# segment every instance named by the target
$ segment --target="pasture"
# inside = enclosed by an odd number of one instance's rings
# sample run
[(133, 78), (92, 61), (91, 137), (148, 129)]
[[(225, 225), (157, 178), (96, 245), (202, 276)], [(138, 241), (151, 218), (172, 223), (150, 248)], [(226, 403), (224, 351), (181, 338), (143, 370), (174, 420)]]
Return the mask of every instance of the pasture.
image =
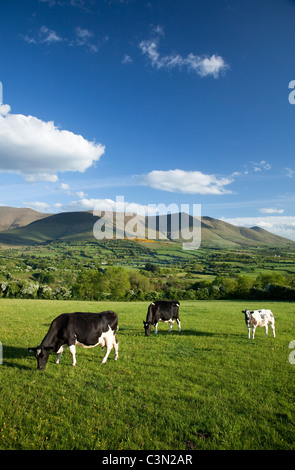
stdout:
[[(170, 325), (159, 323), (158, 335), (144, 336), (143, 321), (146, 315), (148, 302), (94, 302), (0, 299), (0, 340), (3, 346), (3, 362), (0, 366), (0, 449), (82, 449), (121, 450), (276, 449), (295, 449), (295, 399), (294, 390), (295, 364), (289, 363), (289, 343), (295, 339), (294, 304), (274, 302), (208, 301), (182, 301), (180, 306), (181, 334), (175, 323), (172, 333), (166, 333)], [(75, 311), (100, 311), (112, 308), (119, 316), (119, 359), (115, 363), (113, 350), (105, 366), (100, 363), (105, 353), (100, 348), (86, 349), (77, 346), (77, 366), (72, 368), (70, 351), (65, 350), (59, 366), (55, 364), (56, 354), (51, 354), (45, 371), (38, 371), (36, 358), (27, 351), (27, 347), (38, 346), (45, 335), (52, 320), (61, 313)], [(268, 307), (275, 314), (277, 338), (265, 337), (264, 328), (258, 328), (254, 340), (248, 340), (242, 309)]]

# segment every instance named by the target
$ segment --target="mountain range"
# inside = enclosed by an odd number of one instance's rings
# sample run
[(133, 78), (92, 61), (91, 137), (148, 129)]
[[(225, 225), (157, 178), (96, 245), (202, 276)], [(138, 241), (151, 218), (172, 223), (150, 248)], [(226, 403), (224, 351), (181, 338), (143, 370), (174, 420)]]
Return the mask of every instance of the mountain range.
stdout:
[[(49, 243), (53, 241), (91, 241), (95, 240), (93, 233), (94, 224), (101, 219), (88, 211), (72, 212), (66, 212), (55, 214), (45, 214), (26, 208), (0, 207), (0, 246), (28, 246)], [(201, 220), (201, 233), (202, 247), (234, 248), (260, 246), (295, 247), (295, 242), (286, 238), (271, 233), (259, 227), (239, 227), (211, 217), (203, 216)], [(104, 222), (105, 229), (111, 231), (113, 227), (115, 232), (124, 238), (124, 229), (126, 238), (135, 237), (130, 227), (134, 214), (115, 214), (111, 212), (105, 212), (100, 223)], [(137, 216), (138, 231), (141, 227), (141, 233), (146, 233), (147, 226), (149, 226), (149, 239), (158, 239), (161, 232), (160, 228), (165, 216), (157, 216), (149, 217)], [(167, 238), (175, 239), (175, 234), (171, 228), (171, 216), (167, 215)], [(178, 213), (179, 225), (176, 230), (189, 227), (183, 227), (182, 216)], [(186, 218), (186, 225), (192, 226), (194, 217), (190, 216)]]

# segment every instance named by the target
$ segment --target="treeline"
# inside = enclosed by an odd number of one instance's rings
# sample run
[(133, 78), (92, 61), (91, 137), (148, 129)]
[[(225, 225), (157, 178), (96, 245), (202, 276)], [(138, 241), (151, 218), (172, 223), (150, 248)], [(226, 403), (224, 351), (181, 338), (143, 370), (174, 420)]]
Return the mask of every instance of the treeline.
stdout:
[(239, 275), (232, 277), (216, 276), (212, 282), (204, 281), (196, 282), (193, 287), (195, 294), (195, 298), (204, 300), (209, 299), (243, 299), (262, 300), (295, 301), (295, 279), (294, 275), (283, 275), (279, 273), (261, 273), (255, 279), (245, 275)]
[(148, 263), (144, 270), (127, 272), (124, 268), (111, 266), (104, 270), (92, 269), (82, 269), (79, 273), (75, 274), (68, 272), (66, 277), (57, 282), (52, 273), (35, 273), (32, 280), (18, 280), (8, 279), (0, 282), (0, 297), (9, 298), (53, 299), (98, 300), (126, 300), (124, 301), (165, 299), (194, 300), (239, 299), (295, 301), (295, 275), (283, 275), (279, 273), (262, 273), (255, 278), (244, 275), (237, 275), (230, 277), (217, 275), (212, 281), (201, 279), (193, 283), (187, 279), (183, 280), (177, 275), (164, 275)]

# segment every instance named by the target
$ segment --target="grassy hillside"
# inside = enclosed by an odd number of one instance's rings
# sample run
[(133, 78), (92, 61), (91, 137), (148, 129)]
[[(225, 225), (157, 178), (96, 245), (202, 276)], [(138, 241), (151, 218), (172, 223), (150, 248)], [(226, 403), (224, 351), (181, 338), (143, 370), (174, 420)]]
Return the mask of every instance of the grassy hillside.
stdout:
[(278, 236), (271, 233), (258, 227), (248, 228), (235, 226), (220, 220), (204, 216), (206, 217), (202, 217), (202, 236), (203, 246), (218, 246), (222, 248), (234, 248), (238, 246), (255, 246), (260, 245), (283, 246), (295, 246), (295, 243), (283, 237)]
[(92, 214), (88, 212), (67, 212), (69, 213), (56, 214), (34, 222), (25, 227), (18, 228), (12, 231), (5, 231), (0, 233), (0, 243), (8, 245), (31, 245), (38, 244), (55, 240), (76, 240), (82, 239), (89, 240), (93, 239), (93, 226), (98, 217), (94, 218)]
[[(289, 361), (289, 344), (295, 337), (293, 304), (289, 303), (268, 303), (266, 307), (271, 308), (276, 318), (277, 338), (264, 338), (264, 329), (257, 329), (254, 341), (249, 340), (241, 309), (262, 307), (257, 303), (245, 304), (241, 302), (181, 302), (180, 311), (182, 330), (179, 334), (176, 327), (169, 335), (167, 324), (160, 324), (158, 336), (145, 337), (142, 321), (145, 317), (148, 303), (38, 301), (1, 299), (0, 304), (0, 334), (4, 355), (1, 367), (0, 449), (126, 449), (167, 450), (230, 449), (295, 449), (294, 389), (295, 367)], [(115, 362), (111, 353), (105, 366), (100, 364), (104, 353), (100, 348), (86, 349), (77, 346), (77, 366), (72, 368), (70, 351), (64, 352), (60, 365), (55, 364), (56, 355), (51, 354), (45, 372), (36, 370), (36, 360), (26, 349), (40, 343), (54, 317), (66, 311), (99, 311), (112, 308), (119, 314), (119, 360)]]

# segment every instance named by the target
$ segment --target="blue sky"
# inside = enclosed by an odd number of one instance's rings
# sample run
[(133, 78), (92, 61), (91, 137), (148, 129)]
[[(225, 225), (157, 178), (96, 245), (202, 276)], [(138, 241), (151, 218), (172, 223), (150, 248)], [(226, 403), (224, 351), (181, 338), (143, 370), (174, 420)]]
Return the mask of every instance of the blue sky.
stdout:
[(294, 186), (295, 106), (289, 96), (293, 89), (288, 86), (295, 77), (295, 1), (287, 0), (168, 0), (3, 0), (0, 4), (1, 25), (0, 36), (0, 78), (3, 88), (0, 110), (0, 204), (18, 207), (31, 207), (42, 212), (56, 212), (72, 210), (90, 210), (106, 201), (111, 208), (118, 196), (124, 196), (125, 202), (146, 206), (150, 204), (202, 204), (202, 214), (247, 226), (259, 225), (268, 230), (295, 239)]

